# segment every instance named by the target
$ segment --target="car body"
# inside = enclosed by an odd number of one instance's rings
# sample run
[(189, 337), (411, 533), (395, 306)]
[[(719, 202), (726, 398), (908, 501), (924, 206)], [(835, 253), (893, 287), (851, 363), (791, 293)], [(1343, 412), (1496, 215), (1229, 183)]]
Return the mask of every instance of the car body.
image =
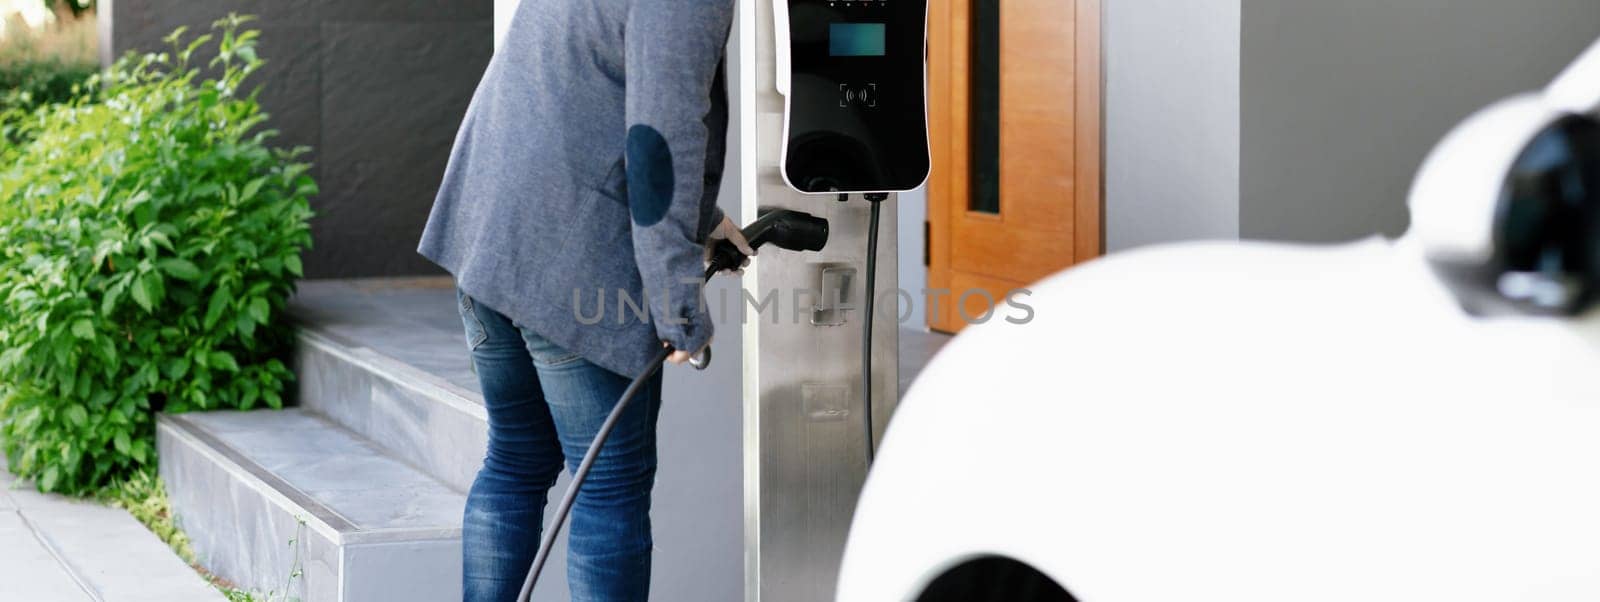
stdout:
[(1019, 560), (1062, 586), (1078, 600), (1098, 602), (1471, 601), (1600, 601), (1600, 320), (1591, 312), (1573, 317), (1480, 317), (1466, 312), (1433, 270), (1415, 239), (1324, 246), (1229, 242), (1176, 244), (1111, 256), (1059, 274), (1031, 288), (1032, 322), (1018, 325), (999, 320), (969, 327), (934, 358), (900, 403), (859, 502), (841, 569), (839, 601), (917, 600), (940, 575), (970, 559), (992, 556)]

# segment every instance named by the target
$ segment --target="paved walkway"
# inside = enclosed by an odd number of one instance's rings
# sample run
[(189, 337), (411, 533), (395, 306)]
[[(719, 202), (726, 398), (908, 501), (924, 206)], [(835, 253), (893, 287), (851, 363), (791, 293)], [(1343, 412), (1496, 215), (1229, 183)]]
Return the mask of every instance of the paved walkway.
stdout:
[(30, 486), (17, 487), (0, 456), (0, 601), (55, 602), (219, 602), (224, 598), (171, 551), (162, 541), (122, 510), (56, 496), (40, 494)]

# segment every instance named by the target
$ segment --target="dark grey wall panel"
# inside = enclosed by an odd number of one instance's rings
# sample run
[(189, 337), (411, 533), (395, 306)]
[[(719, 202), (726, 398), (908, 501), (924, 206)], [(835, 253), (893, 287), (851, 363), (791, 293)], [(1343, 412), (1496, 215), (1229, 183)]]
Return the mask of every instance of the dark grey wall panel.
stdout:
[(323, 21), (409, 21), (430, 22), (453, 21), (479, 21), (490, 23), (493, 17), (493, 1), (464, 0), (350, 0), (342, 2), (331, 2), (324, 0), (318, 6)]
[(256, 79), (264, 108), (273, 115), (269, 126), (280, 131), (279, 146), (308, 146), (322, 193), (313, 201), (315, 246), (304, 260), (308, 277), (390, 276), (439, 273), (437, 269), (414, 252), (457, 127), (492, 51), (492, 0), (211, 0), (101, 0), (104, 42), (115, 53), (164, 50), (161, 38), (180, 25), (194, 32), (208, 30), (212, 22), (234, 12), (260, 16), (252, 26), (262, 31), (260, 54), (268, 61)]
[(313, 165), (313, 176), (320, 180), (319, 157), (321, 113), (320, 108), (320, 53), (319, 30), (314, 24), (261, 24), (260, 54), (268, 60), (256, 77), (255, 83), (261, 86), (260, 102), (271, 116), (268, 126), (281, 132), (276, 143), (285, 147), (302, 146), (311, 147), (313, 152), (305, 156)]
[(1397, 236), (1409, 225), (1406, 198), (1413, 174), (1430, 149), (1453, 125), (1473, 111), (1505, 96), (1541, 87), (1600, 34), (1600, 3), (1595, 0), (1339, 0), (1245, 0), (1243, 17), (1240, 233), (1242, 237), (1324, 242), (1347, 240), (1378, 233)]
[[(320, 257), (340, 268), (340, 274), (406, 274), (430, 271), (433, 265), (414, 252), (462, 115), (492, 50), (492, 26), (489, 20), (451, 23), (377, 23), (331, 22), (322, 24), (322, 112), (323, 202), (318, 205), (323, 219), (317, 230)], [(473, 54), (459, 40), (480, 40)]]

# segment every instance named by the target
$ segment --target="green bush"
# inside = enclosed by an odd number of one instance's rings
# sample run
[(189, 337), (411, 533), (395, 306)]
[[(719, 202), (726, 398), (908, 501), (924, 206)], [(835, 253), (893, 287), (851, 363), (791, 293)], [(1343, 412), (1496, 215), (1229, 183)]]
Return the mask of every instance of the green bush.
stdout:
[(83, 84), (99, 70), (95, 65), (74, 63), (52, 58), (11, 62), (0, 61), (0, 112), (5, 112), (13, 109), (26, 112), (44, 104), (67, 102), (87, 91)]
[[(290, 335), (278, 322), (301, 269), (300, 253), (310, 245), (308, 198), (317, 188), (296, 157), (306, 149), (274, 150), (268, 146), (275, 133), (262, 127), (267, 117), (243, 82), (263, 63), (254, 52), (258, 32), (241, 30), (242, 17), (219, 20), (215, 34), (184, 40), (181, 29), (168, 38), (173, 52), (123, 57), (108, 73), (91, 78), (86, 94), (98, 99), (42, 107), (5, 124), (27, 142), (0, 150), (0, 370), (0, 434), (12, 471), (35, 480), (40, 490), (84, 494), (154, 464), (153, 412), (280, 405), (285, 384), (293, 377), (282, 360)], [(198, 51), (216, 55), (204, 71), (190, 63)]]

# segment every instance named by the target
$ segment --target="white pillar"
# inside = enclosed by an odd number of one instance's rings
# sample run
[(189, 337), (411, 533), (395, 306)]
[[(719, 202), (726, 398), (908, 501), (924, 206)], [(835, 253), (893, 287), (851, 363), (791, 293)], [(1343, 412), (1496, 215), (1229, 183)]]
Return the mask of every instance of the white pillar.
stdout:
[(494, 40), (495, 48), (498, 49), (504, 37), (515, 10), (519, 4), (521, 0), (494, 0)]

